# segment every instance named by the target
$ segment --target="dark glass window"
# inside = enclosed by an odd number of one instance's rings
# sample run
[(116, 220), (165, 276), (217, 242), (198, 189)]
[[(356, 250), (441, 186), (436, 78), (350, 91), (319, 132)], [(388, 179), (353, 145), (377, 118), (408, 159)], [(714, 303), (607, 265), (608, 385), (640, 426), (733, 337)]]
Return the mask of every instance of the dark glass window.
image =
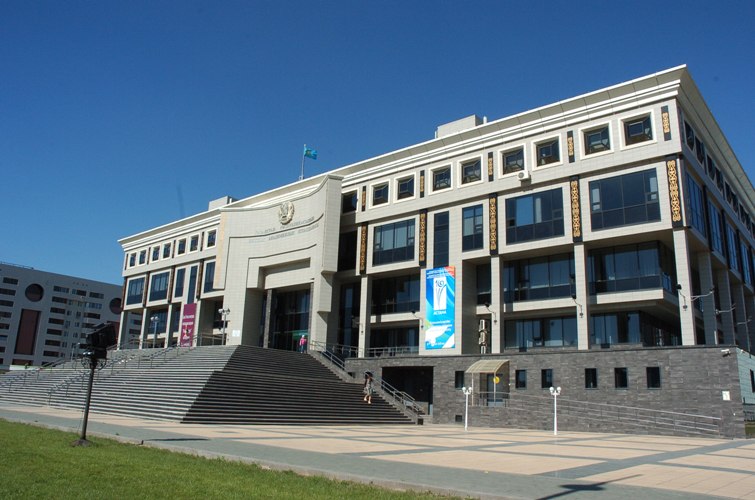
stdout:
[(410, 198), (414, 196), (414, 176), (413, 176), (397, 180), (397, 184), (398, 194), (397, 192), (398, 199)]
[(695, 141), (695, 149), (697, 158), (701, 165), (702, 164), (703, 164), (706, 155), (704, 143), (698, 138), (696, 136)]
[(481, 264), (476, 267), (476, 289), (477, 305), (491, 303), (491, 267), (489, 263), (487, 264)]
[(449, 265), (449, 212), (442, 212), (434, 215), (434, 228), (433, 267), (443, 267)]
[(439, 169), (432, 171), (433, 179), (433, 191), (449, 188), (451, 187), (451, 167), (446, 167)]
[(727, 221), (725, 224), (726, 231), (727, 255), (729, 265), (731, 269), (738, 272), (741, 270), (738, 248), (739, 247), (737, 234), (732, 226)]
[(545, 318), (522, 320), (505, 321), (504, 343), (506, 348), (525, 349), (536, 347), (559, 347), (576, 346), (577, 338), (577, 327), (576, 316)]
[(649, 114), (647, 116), (640, 118), (628, 120), (624, 122), (625, 140), (626, 145), (630, 145), (652, 140), (653, 137)]
[(526, 389), (527, 385), (527, 370), (516, 370), (515, 375), (515, 389)]
[(725, 254), (723, 240), (723, 234), (721, 218), (721, 213), (715, 205), (708, 199), (708, 211), (710, 227), (710, 242), (713, 250), (724, 256)]
[(690, 150), (694, 151), (695, 143), (695, 134), (693, 128), (689, 124), (685, 122), (684, 124), (685, 134), (685, 140), (687, 145)]
[(338, 252), (338, 271), (351, 270), (356, 268), (356, 264), (358, 241), (358, 231), (352, 231), (340, 234)]
[(129, 281), (128, 285), (126, 301), (127, 305), (137, 304), (142, 302), (142, 298), (144, 287), (144, 278), (136, 278)]
[(624, 367), (614, 369), (615, 381), (615, 388), (620, 389), (624, 389), (628, 388), (628, 370)]
[(461, 167), (462, 173), (462, 184), (470, 183), (481, 180), (481, 163), (479, 159), (475, 160), (462, 163)]
[(455, 389), (459, 390), (463, 388), (465, 385), (465, 377), (464, 379), (465, 372), (463, 371), (455, 371)]
[(129, 267), (132, 267), (136, 265), (136, 253), (131, 253), (129, 257)]
[(174, 298), (180, 298), (183, 296), (185, 275), (185, 268), (181, 268), (176, 271), (175, 280), (174, 294)]
[(590, 328), (591, 345), (608, 345), (632, 343), (636, 344), (640, 343), (641, 332), (640, 321), (640, 313), (636, 312), (624, 312), (612, 314), (604, 314), (592, 315), (590, 319), (591, 329)]
[(216, 243), (216, 232), (214, 229), (213, 231), (209, 231), (207, 237), (207, 247), (214, 247)]
[(603, 229), (660, 220), (660, 212), (656, 171), (653, 169), (590, 182), (591, 224), (593, 230)]
[(214, 290), (214, 286), (213, 284), (214, 280), (215, 268), (215, 262), (208, 262), (205, 267), (203, 292), (210, 292)]
[(687, 217), (689, 224), (704, 236), (708, 236), (705, 226), (703, 192), (700, 186), (692, 177), (688, 172), (686, 178), (686, 192), (688, 212)]
[(153, 261), (157, 261), (159, 259), (160, 253), (160, 248), (158, 247), (153, 247), (152, 252), (151, 260)]
[(553, 369), (541, 369), (541, 388), (546, 389), (554, 386), (553, 379)]
[(519, 148), (514, 150), (503, 153), (503, 162), (504, 174), (520, 171), (524, 169), (524, 152), (523, 148)]
[(587, 131), (584, 133), (585, 151), (587, 155), (605, 151), (610, 150), (610, 142), (608, 125), (600, 128)]
[(506, 200), (506, 236), (508, 244), (564, 235), (562, 190), (560, 188), (534, 194), (512, 198)]
[(169, 258), (171, 254), (171, 245), (170, 243), (166, 243), (163, 247), (163, 258)]
[(199, 237), (197, 236), (193, 236), (190, 238), (190, 242), (189, 251), (194, 251), (198, 250), (199, 244)]
[(180, 255), (185, 253), (186, 249), (186, 241), (185, 239), (181, 239), (180, 241), (179, 239), (177, 253)]
[(585, 368), (585, 389), (597, 389), (598, 387), (597, 368)]
[(373, 282), (372, 297), (372, 307), (371, 312), (374, 314), (387, 314), (401, 312), (419, 311), (419, 292), (420, 288), (419, 275), (410, 275), (406, 276), (402, 276), (378, 279)]
[(747, 285), (753, 285), (751, 262), (751, 253), (748, 246), (740, 240), (740, 250), (742, 269), (742, 273), (743, 279)]
[(481, 205), (471, 207), (467, 207), (463, 209), (463, 216), (462, 227), (463, 229), (462, 250), (465, 251), (484, 248), (483, 233), (483, 209)]
[(146, 263), (146, 257), (147, 253), (146, 250), (142, 250), (139, 255), (139, 264), (141, 265)]
[(163, 300), (167, 298), (167, 293), (168, 281), (169, 273), (167, 272), (152, 275), (150, 288), (149, 299), (151, 301), (159, 300)]
[(374, 234), (373, 259), (373, 265), (378, 265), (410, 260), (414, 259), (415, 220), (413, 219), (399, 222), (375, 227)]
[(649, 389), (661, 389), (661, 376), (660, 367), (646, 367), (647, 387)]
[(358, 199), (356, 191), (342, 195), (342, 212), (345, 213), (352, 212), (357, 210)]
[(575, 292), (572, 278), (575, 274), (573, 254), (559, 254), (557, 255), (539, 257), (506, 262), (504, 268), (504, 302), (508, 303), (529, 300), (538, 300), (571, 296)]
[(536, 145), (538, 167), (560, 161), (559, 139), (555, 139), (545, 142)]
[(373, 205), (384, 204), (388, 202), (388, 184), (386, 183), (373, 187)]
[(190, 269), (189, 284), (188, 288), (187, 303), (194, 303), (195, 299), (196, 290), (197, 282), (198, 266), (192, 266)]
[(589, 288), (590, 294), (595, 294), (657, 288), (663, 288), (673, 295), (677, 293), (676, 289), (675, 264), (673, 252), (658, 242), (648, 242), (634, 245), (625, 245), (592, 250), (588, 254)]

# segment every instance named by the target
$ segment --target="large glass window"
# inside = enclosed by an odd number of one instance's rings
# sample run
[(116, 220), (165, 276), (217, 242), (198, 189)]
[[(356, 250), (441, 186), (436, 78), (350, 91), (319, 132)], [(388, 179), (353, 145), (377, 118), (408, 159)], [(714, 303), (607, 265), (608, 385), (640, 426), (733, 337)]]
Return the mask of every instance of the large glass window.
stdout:
[(607, 125), (599, 128), (594, 129), (584, 132), (585, 152), (587, 155), (606, 151), (610, 150), (610, 144), (609, 129)]
[(641, 344), (647, 347), (681, 345), (681, 336), (677, 327), (668, 324), (646, 313), (638, 311), (624, 312), (592, 315), (590, 319), (590, 345)]
[(164, 272), (162, 273), (152, 275), (151, 280), (149, 299), (151, 301), (159, 300), (163, 300), (167, 298), (167, 292), (169, 272)]
[(560, 188), (534, 194), (512, 198), (506, 200), (506, 234), (508, 244), (564, 235), (563, 218), (563, 207), (562, 192)]
[(625, 142), (626, 145), (631, 145), (652, 140), (653, 136), (651, 127), (650, 114), (644, 117), (631, 119), (624, 122)]
[(142, 298), (144, 290), (144, 278), (136, 278), (130, 280), (128, 284), (126, 303), (127, 305), (138, 304), (142, 302)]
[(180, 298), (183, 296), (185, 275), (186, 268), (181, 268), (176, 271), (175, 280), (174, 294), (174, 298)]
[(443, 267), (449, 265), (449, 212), (442, 212), (434, 215), (434, 228), (433, 267)]
[(660, 220), (660, 212), (656, 171), (654, 169), (590, 182), (591, 224), (593, 230), (603, 229)]
[(508, 303), (513, 302), (532, 300), (537, 300), (570, 296), (574, 293), (572, 276), (574, 276), (574, 262), (572, 254), (559, 254), (557, 255), (540, 257), (506, 262), (504, 269), (504, 301)]
[(465, 184), (482, 180), (481, 179), (481, 163), (479, 159), (475, 159), (477, 160), (468, 161), (461, 164), (462, 176), (462, 184)]
[(705, 228), (703, 191), (699, 184), (695, 181), (689, 173), (686, 174), (686, 193), (688, 210), (687, 215), (688, 223), (704, 236), (708, 236)]
[(338, 257), (338, 271), (351, 270), (356, 268), (357, 245), (358, 237), (358, 233), (356, 230), (340, 234), (339, 240)]
[(556, 163), (560, 161), (559, 139), (554, 139), (540, 143), (536, 145), (536, 151), (538, 166), (542, 166), (553, 163)]
[(751, 253), (748, 246), (740, 240), (740, 250), (742, 269), (742, 274), (744, 282), (749, 285), (753, 285), (751, 262)]
[(374, 235), (373, 258), (373, 265), (378, 265), (410, 260), (414, 259), (415, 223), (414, 219), (407, 220), (375, 227)]
[(675, 263), (673, 253), (663, 245), (658, 242), (648, 242), (642, 244), (618, 246), (592, 250), (588, 255), (588, 262), (590, 294), (595, 294), (657, 288), (663, 288), (672, 294), (676, 293)]
[(524, 169), (524, 148), (519, 148), (514, 150), (508, 151), (503, 153), (503, 164), (504, 174), (520, 171)]
[(544, 318), (521, 320), (513, 320), (505, 322), (504, 344), (506, 348), (515, 348), (524, 349), (536, 347), (557, 347), (576, 346), (577, 338), (577, 324), (575, 316)]
[(721, 213), (715, 205), (709, 200), (708, 203), (708, 210), (710, 226), (710, 242), (713, 250), (716, 251), (722, 255), (725, 255), (723, 240), (723, 232), (721, 218)]
[(481, 264), (476, 267), (476, 290), (477, 304), (491, 304), (491, 265), (489, 264)]
[(386, 314), (402, 312), (419, 311), (419, 306), (420, 286), (419, 275), (411, 275), (407, 276), (402, 276), (377, 279), (373, 282), (372, 297), (372, 305), (371, 312), (374, 314)]
[(463, 227), (462, 250), (464, 251), (476, 249), (480, 249), (484, 247), (483, 234), (483, 209), (481, 205), (470, 207), (463, 208)]
[(433, 191), (445, 189), (451, 187), (451, 167), (445, 167), (438, 169), (432, 171), (433, 183)]
[(204, 281), (203, 292), (210, 292), (214, 290), (214, 286), (215, 262), (208, 262), (205, 266), (204, 277)]
[(739, 246), (737, 234), (732, 225), (727, 222), (725, 224), (726, 232), (727, 254), (729, 265), (732, 270), (739, 272), (741, 269), (739, 255)]

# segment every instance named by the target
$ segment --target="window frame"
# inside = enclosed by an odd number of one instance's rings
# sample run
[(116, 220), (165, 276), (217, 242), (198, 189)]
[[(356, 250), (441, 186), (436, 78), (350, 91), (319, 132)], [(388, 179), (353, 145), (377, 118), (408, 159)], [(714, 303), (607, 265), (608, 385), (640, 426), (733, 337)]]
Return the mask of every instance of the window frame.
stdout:
[[(564, 208), (564, 188), (561, 184), (556, 187), (551, 187), (534, 192), (529, 192), (525, 194), (518, 194), (507, 198), (503, 201), (504, 213), (505, 211), (504, 226), (506, 245), (512, 245), (555, 238), (561, 238), (565, 236), (566, 212)], [(531, 209), (532, 223), (517, 225), (516, 221), (525, 216), (519, 214), (516, 209), (518, 205), (518, 199), (531, 198), (532, 211)], [(546, 193), (549, 197), (549, 202), (551, 202), (550, 218), (543, 218), (538, 222), (536, 218), (538, 212), (536, 198), (539, 197), (544, 200)], [(560, 221), (560, 232), (556, 231), (549, 235), (545, 236), (539, 236), (534, 233), (538, 225), (549, 224), (553, 225), (555, 221)], [(532, 226), (532, 237), (527, 237), (516, 234), (514, 239), (510, 238), (510, 230), (514, 229), (515, 234), (517, 228), (529, 227)], [(554, 194), (556, 191), (560, 193), (561, 203), (554, 206), (552, 203)], [(514, 204), (513, 218), (510, 208), (510, 203)], [(560, 218), (553, 216), (560, 212)], [(541, 208), (541, 217), (544, 215)], [(513, 219), (514, 224), (511, 223)]]
[[(341, 194), (341, 213), (344, 214), (357, 212), (359, 207), (359, 190), (349, 191)], [(353, 209), (345, 210), (345, 202), (348, 198), (349, 202), (353, 199)]]
[[(397, 177), (395, 180), (396, 187), (395, 192), (395, 202), (407, 201), (416, 198), (416, 172), (406, 176)], [(403, 182), (407, 182), (411, 182), (411, 192), (408, 194), (402, 193), (401, 187)]]
[[(584, 156), (590, 158), (606, 154), (613, 152), (613, 136), (611, 124), (610, 122), (604, 122), (580, 129), (579, 131), (582, 144), (582, 151)], [(605, 130), (608, 143), (606, 148), (601, 150), (591, 152), (589, 149), (588, 135), (595, 132)]]
[[(595, 390), (599, 389), (598, 373), (597, 368), (585, 368), (585, 384), (584, 388), (587, 390)], [(589, 385), (592, 383), (593, 385)]]
[[(501, 162), (500, 173), (501, 171), (501, 176), (511, 175), (526, 170), (527, 160), (527, 155), (526, 151), (527, 149), (524, 144), (520, 144), (515, 146), (505, 149), (499, 151), (499, 154)], [(516, 152), (520, 152), (522, 157), (522, 163), (521, 168), (517, 170), (507, 171), (506, 156)]]
[[(462, 207), (461, 227), (462, 233), (462, 252), (480, 250), (485, 248), (485, 212), (483, 204), (478, 204)], [(471, 218), (472, 220), (473, 231), (470, 235), (465, 233), (466, 228), (467, 212), (473, 211)], [(471, 246), (467, 246), (467, 242), (470, 237), (473, 242)], [(479, 215), (476, 213), (479, 208)], [(479, 216), (479, 226), (477, 222)], [(478, 237), (480, 241), (478, 242)]]
[[(563, 156), (561, 135), (559, 134), (533, 142), (533, 150), (535, 161), (535, 168), (548, 167), (557, 166), (563, 164)], [(540, 158), (540, 148), (548, 145), (553, 146), (553, 143), (557, 143), (556, 150), (558, 156), (555, 160), (545, 163), (541, 163)]]
[[(622, 128), (622, 149), (628, 149), (654, 143), (657, 141), (656, 132), (654, 124), (655, 123), (654, 112), (655, 111), (651, 110), (650, 111), (624, 118), (621, 120)], [(628, 127), (630, 123), (634, 123), (647, 118), (649, 121), (651, 137), (648, 139), (631, 142), (628, 141), (629, 137), (629, 129)]]
[[(646, 369), (646, 385), (647, 389), (652, 390), (657, 390), (662, 389), (662, 372), (659, 366), (647, 366)], [(651, 370), (657, 374), (651, 377)]]
[[(527, 369), (516, 369), (515, 372), (515, 389), (520, 390), (527, 390)], [(520, 381), (520, 374), (522, 375)]]
[(618, 390), (629, 390), (629, 376), (627, 367), (614, 367), (614, 388)]
[[(370, 185), (371, 200), (370, 206), (375, 207), (389, 204), (390, 200), (390, 181), (380, 181), (382, 182), (377, 182)], [(376, 201), (376, 191), (385, 189), (385, 197), (384, 201)]]
[[(430, 194), (433, 194), (437, 192), (444, 192), (453, 188), (453, 170), (452, 165), (448, 164), (430, 169)], [(447, 178), (448, 176), (448, 186), (436, 187), (436, 177), (437, 173), (448, 170)]]
[[(478, 184), (483, 182), (482, 157), (474, 157), (465, 159), (458, 162), (459, 168), (458, 167), (459, 175), (459, 185), (464, 186)], [(477, 179), (465, 180), (465, 167), (472, 165), (471, 166), (477, 165)]]
[(211, 248), (216, 246), (217, 242), (217, 230), (212, 229), (214, 230), (209, 230), (206, 234), (206, 248)]
[(554, 373), (552, 368), (541, 369), (541, 389), (546, 390), (552, 388), (550, 387), (555, 387), (554, 377)]

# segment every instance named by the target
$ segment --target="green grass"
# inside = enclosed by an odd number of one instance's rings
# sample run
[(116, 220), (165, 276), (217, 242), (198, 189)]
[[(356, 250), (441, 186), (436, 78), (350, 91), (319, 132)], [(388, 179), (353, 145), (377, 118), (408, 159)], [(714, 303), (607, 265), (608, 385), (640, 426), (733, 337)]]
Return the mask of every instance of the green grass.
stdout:
[(78, 435), (0, 420), (0, 473), (2, 477), (3, 498), (109, 499), (148, 498), (192, 499), (199, 498), (302, 498), (395, 499), (438, 498), (437, 495), (392, 491), (372, 486), (286, 472), (267, 470), (254, 465), (218, 459), (209, 459), (152, 448), (127, 444), (100, 438), (90, 438), (92, 445), (88, 447), (71, 447)]
[(749, 438), (755, 438), (755, 422), (745, 422), (745, 426), (746, 436)]

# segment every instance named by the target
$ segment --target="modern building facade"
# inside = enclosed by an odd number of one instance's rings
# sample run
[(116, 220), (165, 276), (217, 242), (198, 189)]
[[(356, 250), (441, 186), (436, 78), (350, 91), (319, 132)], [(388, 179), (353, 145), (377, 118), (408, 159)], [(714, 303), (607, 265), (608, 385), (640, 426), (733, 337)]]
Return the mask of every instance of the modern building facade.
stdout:
[[(755, 243), (755, 191), (686, 69), (682, 66), (492, 122), (473, 116), (437, 128), (434, 139), (240, 200), (226, 198), (212, 202), (206, 212), (119, 240), (124, 250), (124, 312), (141, 316), (141, 331), (131, 332), (121, 323), (121, 346), (244, 344), (294, 350), (303, 335), (316, 350), (327, 347), (346, 354), (351, 371), (372, 370), (426, 404), (436, 422), (451, 422), (459, 415), (460, 387), (470, 384), (493, 394), (538, 393), (561, 384), (574, 398), (719, 415), (724, 407), (741, 423), (743, 391), (735, 356), (722, 356), (722, 346), (751, 352), (754, 325), (753, 250)], [(469, 371), (470, 364), (485, 359), (502, 361), (494, 372)], [(495, 412), (485, 417), (494, 424)]]
[[(40, 366), (79, 355), (79, 345), (85, 334), (98, 324), (105, 322), (121, 322), (122, 286), (37, 270), (29, 267), (0, 263), (0, 369), (8, 369), (12, 365)], [(135, 318), (131, 323), (131, 328), (136, 327)]]

